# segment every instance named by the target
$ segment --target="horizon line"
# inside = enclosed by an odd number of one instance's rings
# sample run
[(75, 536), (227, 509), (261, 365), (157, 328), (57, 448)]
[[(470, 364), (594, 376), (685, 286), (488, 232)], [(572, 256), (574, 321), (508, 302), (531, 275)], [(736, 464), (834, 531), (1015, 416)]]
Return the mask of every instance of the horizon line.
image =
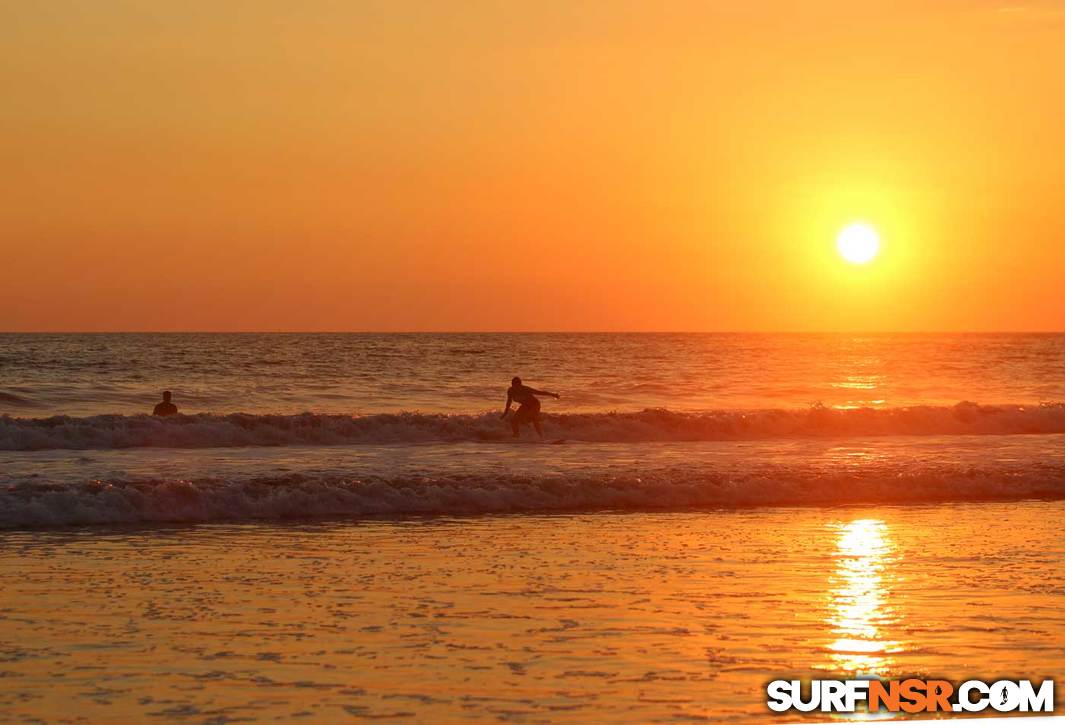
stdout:
[(988, 335), (1023, 334), (1065, 334), (1065, 329), (986, 329), (931, 329), (873, 330), (851, 329), (827, 330), (671, 330), (667, 329), (655, 330), (541, 329), (520, 329), (508, 330), (500, 329), (468, 330), (442, 329), (405, 329), (383, 330), (361, 329), (247, 329), (213, 330), (182, 329), (170, 330), (111, 330), (105, 329), (65, 330), (0, 330), (0, 335), (41, 335), (116, 334), (122, 335), (147, 334), (165, 335), (170, 334), (279, 334), (287, 335), (306, 334), (347, 334), (414, 335), (423, 334), (458, 335), (481, 334), (497, 335), (510, 334), (577, 334), (600, 335), (612, 334), (653, 335), (676, 334), (737, 335), (824, 335), (847, 334), (861, 335), (932, 334)]

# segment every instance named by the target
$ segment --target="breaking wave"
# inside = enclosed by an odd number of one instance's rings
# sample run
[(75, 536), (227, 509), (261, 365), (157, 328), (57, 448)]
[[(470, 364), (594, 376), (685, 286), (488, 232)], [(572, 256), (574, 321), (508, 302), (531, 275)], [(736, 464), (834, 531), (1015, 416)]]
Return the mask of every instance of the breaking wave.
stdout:
[[(351, 416), (304, 413), (297, 415), (206, 414), (177, 416), (164, 419), (144, 415), (31, 418), (0, 417), (0, 450), (162, 448), (198, 448), (252, 446), (375, 444), (508, 440), (509, 432), (496, 414), (460, 415), (408, 413)], [(623, 412), (545, 415), (544, 429), (548, 437), (587, 442), (641, 442), (751, 440), (781, 438), (915, 435), (1065, 434), (1065, 403), (1046, 403), (1039, 405), (982, 405), (964, 401), (953, 406), (923, 406), (883, 409), (836, 409), (818, 406), (805, 409), (779, 409), (752, 411), (677, 412), (663, 409)]]
[(530, 475), (490, 474), (352, 477), (297, 474), (240, 478), (98, 480), (73, 484), (19, 483), (0, 488), (0, 529), (99, 524), (228, 521), (412, 515), (458, 515), (513, 512), (652, 511), (807, 505), (889, 504), (1036, 499), (1065, 499), (1065, 467), (1060, 463), (1029, 462), (1022, 465), (967, 466), (944, 464), (929, 466), (895, 465), (848, 471), (828, 471), (798, 466), (765, 467), (745, 473), (707, 471), (697, 467), (670, 466), (644, 473), (620, 475), (597, 472)]

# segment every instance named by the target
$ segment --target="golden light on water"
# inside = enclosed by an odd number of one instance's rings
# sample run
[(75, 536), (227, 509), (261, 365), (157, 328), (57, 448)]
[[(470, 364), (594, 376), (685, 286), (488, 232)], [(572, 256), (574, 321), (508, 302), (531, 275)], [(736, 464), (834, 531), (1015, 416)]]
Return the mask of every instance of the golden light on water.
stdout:
[(895, 619), (889, 602), (891, 577), (889, 570), (895, 558), (895, 549), (885, 522), (875, 519), (858, 519), (840, 527), (836, 553), (836, 563), (829, 603), (829, 623), (836, 639), (829, 644), (831, 668), (837, 671), (879, 675), (890, 664), (890, 653), (897, 650), (897, 644), (889, 639), (885, 628)]

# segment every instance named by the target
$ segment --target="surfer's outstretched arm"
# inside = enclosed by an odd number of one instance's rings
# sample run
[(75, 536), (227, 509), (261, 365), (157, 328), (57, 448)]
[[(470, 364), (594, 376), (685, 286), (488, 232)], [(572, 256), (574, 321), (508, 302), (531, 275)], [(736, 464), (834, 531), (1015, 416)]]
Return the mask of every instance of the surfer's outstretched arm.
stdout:
[(511, 408), (512, 404), (512, 395), (508, 390), (508, 393), (505, 408), (500, 418), (505, 418), (509, 412)]
[(531, 389), (531, 392), (535, 395), (539, 395), (551, 397), (558, 399), (560, 398), (559, 394), (553, 392), (535, 389)]

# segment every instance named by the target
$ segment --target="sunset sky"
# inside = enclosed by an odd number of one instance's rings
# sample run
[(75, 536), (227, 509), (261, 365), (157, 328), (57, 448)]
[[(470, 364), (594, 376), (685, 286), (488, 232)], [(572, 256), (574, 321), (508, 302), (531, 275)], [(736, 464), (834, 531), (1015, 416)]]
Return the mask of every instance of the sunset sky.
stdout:
[[(1065, 1), (975, 0), (756, 2), (461, 1), (155, 2), (0, 0), (0, 270), (0, 330), (1063, 330), (1065, 322)], [(871, 225), (881, 237), (880, 253), (864, 266), (847, 263), (835, 249), (838, 231), (857, 220)]]

